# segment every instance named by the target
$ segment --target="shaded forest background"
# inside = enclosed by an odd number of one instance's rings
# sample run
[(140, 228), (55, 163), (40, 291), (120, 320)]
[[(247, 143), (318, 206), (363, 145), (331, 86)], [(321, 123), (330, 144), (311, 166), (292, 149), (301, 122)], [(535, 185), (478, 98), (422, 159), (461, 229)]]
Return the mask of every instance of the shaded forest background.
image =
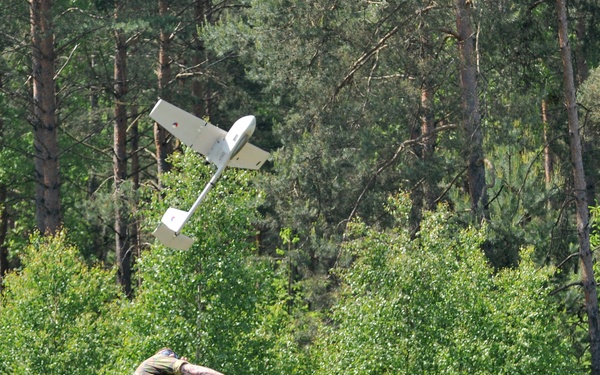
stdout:
[[(137, 364), (163, 346), (227, 374), (381, 374), (600, 373), (600, 323), (595, 281), (598, 214), (597, 197), (600, 118), (596, 107), (600, 101), (600, 3), (592, 0), (522, 1), (157, 0), (153, 2), (136, 0), (0, 0), (0, 118), (0, 374), (132, 374)], [(211, 166), (150, 120), (148, 113), (160, 97), (226, 130), (242, 115), (255, 114), (258, 128), (251, 141), (273, 155), (259, 173), (229, 169), (185, 228), (197, 241), (188, 252), (164, 248), (150, 235), (167, 207), (189, 208), (212, 173)]]

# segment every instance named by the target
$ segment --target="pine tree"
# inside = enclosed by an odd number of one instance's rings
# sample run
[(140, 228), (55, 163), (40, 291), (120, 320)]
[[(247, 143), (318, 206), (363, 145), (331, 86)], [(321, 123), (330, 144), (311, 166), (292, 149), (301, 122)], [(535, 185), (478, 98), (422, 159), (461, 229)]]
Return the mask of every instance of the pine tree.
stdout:
[(31, 0), (30, 4), (32, 52), (32, 78), (33, 92), (32, 115), (32, 125), (34, 129), (34, 144), (35, 154), (34, 158), (36, 186), (36, 217), (38, 229), (43, 233), (51, 234), (58, 230), (61, 224), (60, 187), (61, 183), (59, 165), (58, 126), (56, 118), (55, 62), (54, 37), (53, 1), (47, 0)]
[(591, 374), (600, 374), (600, 314), (598, 304), (598, 297), (593, 266), (594, 262), (591, 250), (590, 239), (590, 227), (585, 174), (582, 156), (582, 145), (580, 133), (575, 88), (575, 82), (572, 61), (570, 43), (568, 37), (568, 28), (566, 12), (566, 0), (557, 0), (556, 6), (558, 21), (558, 30), (559, 44), (563, 68), (563, 77), (568, 123), (571, 158), (574, 187), (573, 195), (575, 199), (576, 207), (577, 231), (579, 243), (579, 253), (581, 269), (582, 284), (588, 321), (591, 358)]

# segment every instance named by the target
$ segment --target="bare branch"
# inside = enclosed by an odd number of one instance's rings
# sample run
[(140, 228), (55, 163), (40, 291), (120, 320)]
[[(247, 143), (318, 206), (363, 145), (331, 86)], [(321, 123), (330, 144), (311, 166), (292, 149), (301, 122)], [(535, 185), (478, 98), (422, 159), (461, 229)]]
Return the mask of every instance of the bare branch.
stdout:
[(446, 188), (440, 195), (433, 203), (435, 205), (440, 201), (455, 183), (458, 179), (459, 177), (463, 175), (466, 170), (468, 169), (468, 165), (465, 165), (463, 169), (457, 174)]
[(364, 52), (359, 58), (351, 67), (349, 71), (335, 89), (330, 102), (333, 101), (343, 87), (344, 87), (350, 82), (351, 82), (354, 75), (368, 60), (372, 56), (381, 49), (386, 47), (386, 41), (391, 37), (400, 29), (396, 26), (389, 31), (377, 42), (375, 46), (368, 51)]
[(356, 202), (349, 216), (344, 222), (350, 222), (356, 213), (358, 208), (367, 191), (372, 185), (377, 177), (386, 169), (393, 164), (400, 154), (402, 152), (407, 148), (433, 136), (438, 133), (443, 131), (455, 129), (458, 125), (452, 124), (441, 126), (428, 133), (423, 134), (415, 138), (407, 140), (401, 143), (392, 157), (384, 162), (371, 177), (363, 189)]
[(60, 74), (62, 71), (68, 64), (71, 60), (75, 52), (79, 46), (79, 44), (76, 44), (70, 53), (66, 61), (65, 62), (55, 75), (53, 79), (56, 80), (60, 75)]
[(549, 293), (551, 296), (556, 294), (571, 287), (576, 286), (583, 287), (583, 283), (581, 282), (574, 282), (569, 284), (568, 284), (561, 287)]
[(568, 256), (558, 265), (557, 264), (557, 268), (561, 268), (566, 262), (573, 258), (578, 256), (579, 255), (578, 251), (577, 253), (573, 253)]

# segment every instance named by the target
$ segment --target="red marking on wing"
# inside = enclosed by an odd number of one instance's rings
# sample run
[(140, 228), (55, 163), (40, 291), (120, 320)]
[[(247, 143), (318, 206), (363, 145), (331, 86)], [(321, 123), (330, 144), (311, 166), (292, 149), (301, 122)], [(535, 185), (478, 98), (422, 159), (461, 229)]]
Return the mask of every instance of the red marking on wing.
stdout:
[(172, 126), (174, 127), (178, 127), (180, 125), (176, 122), (173, 122)]

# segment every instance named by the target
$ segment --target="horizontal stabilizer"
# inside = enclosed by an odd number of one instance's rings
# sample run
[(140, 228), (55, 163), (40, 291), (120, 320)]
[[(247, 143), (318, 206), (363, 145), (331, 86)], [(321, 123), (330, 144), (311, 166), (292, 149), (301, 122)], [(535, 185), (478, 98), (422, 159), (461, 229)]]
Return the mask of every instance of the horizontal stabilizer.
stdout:
[(166, 246), (174, 249), (183, 250), (187, 250), (191, 247), (194, 242), (194, 240), (186, 236), (181, 234), (177, 234), (162, 223), (161, 223), (153, 233), (154, 236), (159, 239), (162, 244)]
[(163, 216), (161, 222), (168, 227), (171, 231), (176, 232), (180, 232), (181, 228), (185, 222), (189, 214), (188, 212), (173, 208), (169, 208)]
[(246, 144), (230, 161), (228, 165), (233, 167), (247, 169), (260, 169), (264, 163), (269, 157), (270, 153), (261, 149), (260, 148), (249, 143)]

